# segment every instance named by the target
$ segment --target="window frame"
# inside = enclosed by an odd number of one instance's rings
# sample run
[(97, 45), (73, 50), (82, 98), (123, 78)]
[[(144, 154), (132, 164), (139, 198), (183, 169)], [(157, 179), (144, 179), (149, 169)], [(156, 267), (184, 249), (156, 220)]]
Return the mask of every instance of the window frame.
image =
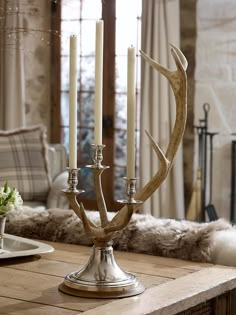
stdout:
[[(117, 210), (121, 207), (114, 199), (114, 191), (113, 187), (114, 179), (114, 173), (112, 170), (114, 162), (114, 126), (115, 104), (115, 42), (116, 20), (116, 0), (111, 0), (107, 1), (102, 1), (102, 18), (104, 22), (104, 46), (103, 79), (103, 141), (105, 146), (103, 164), (111, 167), (102, 174), (102, 182), (104, 195), (108, 209)], [(60, 58), (61, 54), (60, 45), (60, 36), (59, 36), (61, 29), (60, 23), (61, 19), (61, 0), (58, 0), (56, 3), (52, 2), (52, 20), (51, 24), (52, 28), (52, 32), (51, 69), (51, 105), (51, 143), (61, 143), (61, 71)], [(80, 198), (84, 203), (86, 208), (97, 209), (96, 200), (88, 199), (83, 199), (81, 194)], [(80, 97), (78, 90), (78, 98)]]

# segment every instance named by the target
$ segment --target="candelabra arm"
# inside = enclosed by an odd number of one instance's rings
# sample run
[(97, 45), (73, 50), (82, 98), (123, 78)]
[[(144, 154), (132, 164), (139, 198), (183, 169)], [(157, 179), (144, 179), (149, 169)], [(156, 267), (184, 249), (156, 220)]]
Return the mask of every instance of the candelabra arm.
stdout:
[(137, 201), (134, 197), (136, 193), (136, 184), (137, 178), (129, 178), (125, 177), (126, 185), (126, 190), (127, 200), (118, 200), (119, 203), (122, 203), (126, 205), (122, 208), (105, 228), (104, 231), (107, 233), (115, 232), (124, 228), (127, 226), (133, 214), (137, 207), (138, 206), (142, 205), (142, 201), (138, 200)]
[(102, 165), (103, 157), (103, 150), (105, 146), (106, 145), (98, 145), (92, 144), (93, 150), (94, 151), (93, 156), (93, 160), (94, 164), (92, 165), (88, 165), (87, 167), (92, 169), (94, 174), (94, 187), (96, 196), (97, 204), (100, 216), (101, 224), (102, 227), (105, 227), (109, 221), (108, 222), (107, 209), (102, 189), (101, 180), (101, 175), (105, 169), (109, 168), (108, 166), (104, 166)]
[(92, 221), (90, 221), (86, 215), (86, 213), (83, 205), (81, 202), (80, 206), (81, 214), (81, 220), (83, 224), (85, 231), (89, 234), (94, 238), (94, 242), (95, 246), (100, 247), (106, 247), (111, 245), (111, 241), (113, 237), (113, 233), (106, 232), (104, 228), (96, 226)]
[(95, 231), (98, 231), (99, 234), (101, 234), (102, 229), (97, 227), (91, 220), (90, 221), (86, 214), (85, 209), (82, 202), (81, 204), (80, 202), (80, 213), (81, 217), (80, 218), (83, 224), (85, 231), (93, 236), (97, 236), (94, 234), (96, 234)]
[(104, 168), (100, 168), (98, 169), (94, 168), (94, 184), (96, 197), (98, 209), (100, 214), (101, 224), (102, 227), (105, 227), (108, 223), (107, 209), (103, 193), (102, 189), (101, 180), (101, 175), (105, 167)]
[(64, 192), (67, 196), (67, 198), (69, 202), (70, 207), (72, 208), (78, 217), (82, 220), (81, 212), (80, 210), (80, 206), (77, 201), (76, 196), (74, 193), (69, 193), (71, 192), (64, 191)]
[(110, 233), (121, 230), (127, 226), (131, 218), (135, 208), (135, 205), (131, 204), (127, 204), (122, 210), (123, 210), (122, 212), (120, 211), (116, 214), (109, 224), (104, 228), (105, 233)]

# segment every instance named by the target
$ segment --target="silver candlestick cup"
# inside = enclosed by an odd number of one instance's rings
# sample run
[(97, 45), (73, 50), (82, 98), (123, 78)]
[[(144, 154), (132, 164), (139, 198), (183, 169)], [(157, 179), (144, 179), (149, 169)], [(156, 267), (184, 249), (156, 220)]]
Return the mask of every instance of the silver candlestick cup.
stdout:
[(122, 270), (116, 262), (113, 251), (112, 242), (115, 233), (126, 227), (130, 220), (135, 209), (141, 202), (134, 199), (136, 191), (135, 186), (137, 178), (125, 178), (126, 182), (126, 190), (127, 200), (118, 201), (125, 206), (109, 221), (101, 184), (101, 175), (108, 167), (102, 165), (104, 145), (92, 145), (94, 150), (93, 160), (94, 164), (86, 166), (92, 170), (94, 175), (94, 186), (99, 212), (101, 225), (97, 226), (87, 217), (86, 212), (82, 203), (78, 204), (76, 197), (83, 191), (76, 189), (78, 182), (76, 178), (78, 175), (78, 170), (69, 170), (69, 177), (68, 179), (69, 189), (64, 191), (68, 198), (71, 206), (83, 223), (84, 228), (86, 232), (93, 236), (94, 243), (92, 250), (91, 255), (85, 267), (78, 271), (72, 272), (66, 276), (63, 283), (59, 285), (59, 290), (67, 294), (84, 297), (97, 298), (116, 298), (132, 296), (142, 293), (145, 289), (143, 285), (134, 274)]

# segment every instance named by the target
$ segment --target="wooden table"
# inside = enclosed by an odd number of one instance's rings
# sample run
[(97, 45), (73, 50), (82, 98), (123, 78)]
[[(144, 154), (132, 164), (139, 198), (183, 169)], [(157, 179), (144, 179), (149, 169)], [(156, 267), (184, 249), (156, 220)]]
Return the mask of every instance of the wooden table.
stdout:
[(85, 315), (112, 315), (167, 314), (194, 314), (194, 310), (206, 307), (206, 312), (200, 314), (208, 314), (207, 309), (213, 308), (215, 312), (210, 314), (230, 314), (230, 293), (236, 286), (236, 268), (205, 264), (140, 254), (121, 252), (115, 252), (115, 256), (118, 263), (123, 270), (135, 273), (146, 287), (146, 291), (140, 295), (133, 297), (121, 299), (92, 299), (69, 296), (58, 291), (58, 285), (62, 282), (65, 275), (83, 267), (87, 261), (91, 251), (89, 247), (56, 243), (44, 242), (52, 245), (55, 249), (54, 253), (43, 254), (39, 256), (20, 258), (0, 261), (1, 265), (0, 280), (0, 314), (48, 315), (55, 314), (72, 315), (84, 312)]

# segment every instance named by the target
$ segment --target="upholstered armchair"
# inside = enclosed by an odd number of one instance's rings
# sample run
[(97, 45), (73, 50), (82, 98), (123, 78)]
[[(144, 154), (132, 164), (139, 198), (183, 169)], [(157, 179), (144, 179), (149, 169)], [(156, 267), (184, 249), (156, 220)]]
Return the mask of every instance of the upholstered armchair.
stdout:
[(66, 198), (60, 190), (67, 187), (67, 154), (65, 148), (62, 144), (48, 144), (46, 130), (43, 126), (33, 126), (33, 127), (17, 129), (9, 131), (0, 131), (0, 187), (7, 181), (10, 187), (16, 187), (19, 191), (26, 206), (45, 208), (55, 208), (55, 207), (68, 209), (69, 205)]
[(67, 198), (60, 190), (68, 188), (67, 180), (68, 178), (68, 172), (66, 169), (68, 166), (68, 159), (66, 150), (64, 144), (49, 144), (48, 148), (48, 152), (49, 170), (51, 179), (52, 179), (46, 205), (48, 209), (50, 208), (54, 208), (69, 209), (69, 204)]

